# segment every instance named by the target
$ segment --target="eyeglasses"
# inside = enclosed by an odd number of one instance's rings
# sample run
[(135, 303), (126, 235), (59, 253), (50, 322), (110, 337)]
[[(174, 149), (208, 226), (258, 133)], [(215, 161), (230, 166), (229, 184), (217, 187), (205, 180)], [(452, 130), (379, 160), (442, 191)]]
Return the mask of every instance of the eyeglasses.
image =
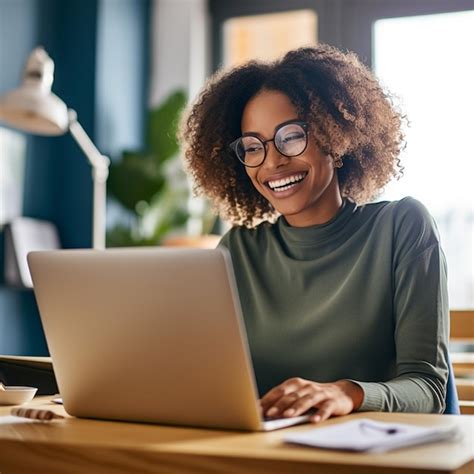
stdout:
[(268, 142), (273, 142), (275, 147), (279, 153), (287, 157), (295, 157), (302, 154), (305, 150), (307, 146), (308, 138), (307, 132), (308, 126), (307, 122), (297, 121), (289, 121), (281, 124), (277, 127), (273, 138), (268, 140), (263, 140), (255, 134), (250, 133), (243, 136), (232, 142), (230, 146), (238, 159), (247, 167), (258, 167), (265, 161), (268, 149)]

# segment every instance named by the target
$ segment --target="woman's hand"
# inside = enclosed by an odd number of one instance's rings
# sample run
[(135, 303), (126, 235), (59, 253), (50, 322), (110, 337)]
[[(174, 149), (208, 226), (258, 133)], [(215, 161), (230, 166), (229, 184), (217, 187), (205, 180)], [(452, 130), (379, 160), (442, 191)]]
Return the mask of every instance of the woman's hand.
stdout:
[(260, 401), (263, 415), (269, 417), (288, 417), (299, 416), (314, 407), (318, 411), (310, 418), (310, 422), (319, 422), (327, 419), (331, 416), (346, 415), (359, 408), (362, 403), (364, 395), (362, 388), (358, 385), (347, 380), (342, 380), (331, 383), (319, 383), (299, 378), (291, 378), (269, 391)]

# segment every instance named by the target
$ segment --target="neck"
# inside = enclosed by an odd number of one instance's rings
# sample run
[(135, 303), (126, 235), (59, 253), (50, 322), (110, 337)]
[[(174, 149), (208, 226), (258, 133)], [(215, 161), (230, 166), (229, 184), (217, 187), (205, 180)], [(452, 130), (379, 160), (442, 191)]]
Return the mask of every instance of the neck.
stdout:
[(313, 205), (304, 212), (293, 215), (286, 215), (284, 216), (289, 225), (293, 227), (307, 227), (320, 224), (323, 224), (331, 220), (341, 208), (343, 201), (340, 191), (336, 171), (331, 182), (322, 195), (315, 201)]

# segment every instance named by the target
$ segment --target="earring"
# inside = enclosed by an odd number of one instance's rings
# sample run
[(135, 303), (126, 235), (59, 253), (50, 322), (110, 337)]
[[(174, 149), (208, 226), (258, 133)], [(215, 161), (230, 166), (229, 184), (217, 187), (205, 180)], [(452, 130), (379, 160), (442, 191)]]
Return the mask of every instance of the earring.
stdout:
[(342, 168), (343, 164), (342, 158), (340, 157), (338, 157), (333, 160), (334, 166), (336, 168)]

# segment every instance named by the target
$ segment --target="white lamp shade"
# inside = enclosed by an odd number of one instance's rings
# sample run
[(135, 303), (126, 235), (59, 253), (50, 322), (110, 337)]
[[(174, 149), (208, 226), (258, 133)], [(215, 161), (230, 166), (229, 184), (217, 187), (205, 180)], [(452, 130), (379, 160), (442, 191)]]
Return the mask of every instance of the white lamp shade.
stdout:
[(26, 63), (21, 87), (0, 97), (0, 120), (15, 128), (36, 134), (45, 135), (60, 135), (66, 133), (69, 124), (68, 111), (64, 102), (51, 92), (54, 72), (54, 63), (42, 47), (38, 47), (33, 50)]
[(43, 135), (63, 135), (68, 129), (68, 115), (67, 108), (64, 102), (52, 93), (45, 94), (43, 91), (36, 87), (24, 84), (23, 86), (4, 95), (0, 100), (0, 120), (13, 127), (19, 129), (36, 134)]

